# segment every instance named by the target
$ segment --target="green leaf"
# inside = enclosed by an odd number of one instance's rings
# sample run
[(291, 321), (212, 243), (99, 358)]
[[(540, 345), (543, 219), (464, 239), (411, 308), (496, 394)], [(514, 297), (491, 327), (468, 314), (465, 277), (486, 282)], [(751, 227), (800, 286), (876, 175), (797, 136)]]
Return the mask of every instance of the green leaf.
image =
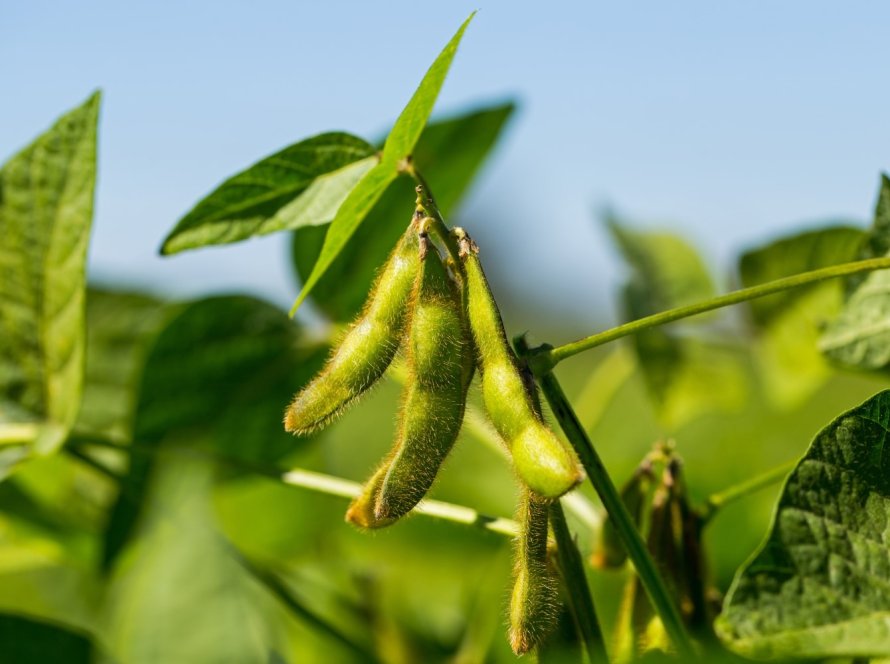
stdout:
[(92, 658), (92, 643), (87, 636), (69, 630), (62, 626), (36, 620), (22, 616), (7, 614), (0, 614), (0, 650), (4, 661), (17, 664), (45, 664), (49, 662), (64, 662), (68, 664), (89, 664)]
[(205, 246), (237, 242), (248, 238), (309, 225), (325, 224), (333, 219), (338, 208), (352, 189), (377, 161), (374, 148), (364, 140), (345, 133), (333, 132), (319, 135), (292, 145), (260, 161), (225, 181), (202, 200), (180, 220), (165, 240), (160, 252), (166, 255)]
[(842, 415), (817, 434), (808, 451), (788, 478), (777, 504), (770, 532), (757, 553), (738, 573), (726, 599), (718, 627), (723, 639), (734, 649), (749, 656), (811, 658), (850, 656), (874, 657), (890, 655), (890, 554), (887, 525), (890, 514), (890, 458), (885, 449), (890, 428), (890, 392), (884, 391)]
[(133, 433), (134, 444), (142, 448), (144, 453), (134, 455), (106, 532), (104, 557), (106, 567), (124, 545), (138, 516), (152, 467), (151, 451), (173, 434), (186, 442), (190, 436), (210, 446), (213, 453), (252, 464), (270, 465), (299, 444), (281, 425), (283, 411), (290, 398), (319, 368), (326, 354), (326, 348), (301, 346), (301, 333), (296, 324), (274, 306), (250, 297), (227, 296), (202, 299), (184, 307), (156, 338), (146, 360), (141, 379)]
[[(344, 322), (353, 319), (362, 307), (378, 267), (383, 263), (407, 225), (413, 210), (414, 191), (412, 180), (401, 178), (392, 183), (371, 211), (366, 219), (314, 288), (313, 300), (333, 320)], [(474, 110), (448, 119), (429, 124), (423, 132), (414, 150), (414, 163), (434, 191), (439, 208), (447, 218), (454, 212), (485, 159), (493, 148), (515, 108), (512, 102)], [(305, 281), (318, 258), (326, 229), (319, 227), (304, 227), (294, 233), (292, 248), (295, 269), (301, 281)]]
[(162, 662), (236, 662), (265, 664), (275, 644), (279, 618), (262, 589), (235, 557), (230, 545), (218, 531), (211, 501), (213, 467), (205, 458), (171, 449), (177, 442), (175, 435), (160, 452), (155, 474), (146, 501), (146, 508), (136, 536), (123, 554), (112, 578), (107, 609), (107, 635), (110, 654), (119, 661), (134, 664)]
[(412, 154), (415, 146), (428, 120), (465, 30), (475, 15), (474, 11), (464, 22), (430, 67), (414, 94), (397, 119), (384, 145), (382, 159), (384, 163), (388, 163), (394, 167), (397, 162)]
[(61, 117), (51, 128), (0, 168), (0, 328), (4, 342), (0, 346), (0, 444), (27, 443), (34, 452), (48, 453), (58, 448), (75, 420), (80, 405), (84, 362), (84, 324), (85, 262), (91, 227), (96, 171), (96, 142), (100, 95), (96, 92), (81, 106)]
[(74, 427), (74, 434), (87, 434), (121, 442), (130, 442), (139, 377), (151, 342), (160, 330), (170, 310), (160, 300), (142, 293), (107, 290), (93, 287), (87, 291), (86, 316), (87, 321), (86, 368), (82, 406)]
[[(832, 372), (817, 346), (824, 325), (838, 313), (842, 302), (842, 282), (830, 280), (802, 288), (798, 288), (749, 302), (752, 321), (759, 334), (756, 350), (759, 372), (771, 401), (789, 409), (801, 403), (823, 384)], [(776, 279), (849, 261), (856, 259), (865, 236), (864, 231), (849, 226), (831, 226), (781, 239), (741, 255), (739, 268), (742, 285), (748, 287)]]
[(348, 243), (371, 210), (398, 174), (403, 159), (411, 154), (425, 126), (450, 66), (463, 33), (475, 14), (471, 14), (437, 58), (427, 72), (411, 99), (398, 118), (384, 146), (381, 162), (366, 173), (349, 194), (338, 210), (327, 232), (317, 259), (290, 312), (292, 316)]
[(347, 244), (361, 223), (398, 174), (385, 163), (381, 163), (368, 172), (350, 193), (338, 210), (336, 216), (325, 234), (324, 241), (317, 260), (298, 297), (288, 315), (293, 316), (301, 304)]
[[(732, 348), (718, 346), (701, 339), (681, 338), (664, 327), (637, 333), (632, 340), (638, 363), (662, 424), (669, 429), (675, 429), (685, 422), (708, 410), (717, 409), (726, 411), (738, 409), (744, 401), (746, 377), (739, 358)], [(713, 297), (715, 289), (708, 270), (694, 248), (681, 238), (668, 233), (635, 231), (622, 226), (615, 217), (609, 217), (606, 224), (632, 271), (623, 294), (625, 320), (633, 320), (666, 310)]]
[[(888, 316), (890, 312), (890, 273), (885, 270), (870, 273), (863, 278), (851, 280), (847, 298), (839, 316), (826, 327), (819, 344), (821, 350), (830, 360), (847, 367), (868, 370), (881, 370), (890, 365), (890, 326)], [(872, 225), (859, 257), (866, 258), (884, 255), (890, 248), (890, 180), (884, 174)]]

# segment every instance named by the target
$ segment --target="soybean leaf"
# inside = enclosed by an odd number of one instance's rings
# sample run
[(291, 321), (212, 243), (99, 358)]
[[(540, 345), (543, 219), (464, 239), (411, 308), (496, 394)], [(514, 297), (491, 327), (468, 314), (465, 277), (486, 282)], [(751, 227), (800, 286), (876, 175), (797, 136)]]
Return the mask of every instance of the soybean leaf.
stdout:
[(463, 33), (474, 14), (471, 14), (439, 55), (427, 72), (411, 99), (398, 118), (384, 145), (381, 162), (364, 175), (339, 208), (326, 234), (319, 255), (290, 312), (292, 316), (351, 239), (368, 214), (398, 174), (402, 160), (410, 155), (428, 119), (450, 66)]
[(139, 377), (151, 342), (159, 331), (170, 309), (155, 297), (142, 293), (109, 290), (92, 287), (87, 292), (86, 316), (87, 322), (86, 365), (82, 407), (74, 427), (74, 433), (93, 435), (121, 442), (130, 442), (131, 433)]
[(4, 451), (6, 457), (25, 458), (29, 450), (47, 454), (59, 447), (75, 419), (80, 405), (84, 362), (84, 323), (85, 261), (91, 226), (96, 172), (96, 140), (100, 96), (97, 92), (77, 108), (62, 116), (52, 127), (0, 168), (0, 328), (4, 342), (0, 346), (0, 444), (23, 443), (28, 447)]
[[(332, 320), (349, 321), (359, 312), (366, 297), (377, 268), (382, 264), (407, 225), (413, 211), (413, 183), (406, 179), (397, 179), (386, 191), (357, 230), (351, 242), (346, 245), (313, 290), (313, 300)], [(413, 158), (416, 166), (424, 175), (435, 195), (440, 209), (446, 217), (453, 213), (485, 159), (496, 143), (515, 107), (514, 103), (506, 103), (472, 111), (428, 125), (417, 142)], [(306, 279), (317, 259), (323, 242), (325, 229), (320, 227), (307, 227), (296, 230), (293, 237), (292, 252), (295, 269), (301, 281)]]
[[(852, 281), (852, 288), (839, 316), (827, 326), (820, 340), (820, 349), (831, 360), (848, 367), (869, 370), (881, 370), (890, 365), (890, 293), (890, 274), (886, 269), (868, 274), (864, 279)], [(880, 256), (890, 248), (890, 181), (885, 174), (882, 178), (882, 184), (875, 210), (873, 226), (861, 253), (862, 257)]]
[(123, 554), (113, 573), (106, 610), (109, 653), (119, 661), (137, 664), (152, 662), (188, 662), (197, 664), (223, 661), (265, 664), (276, 643), (277, 615), (261, 588), (234, 556), (231, 547), (218, 530), (211, 502), (213, 467), (206, 459), (172, 447), (194, 442), (178, 439), (174, 434), (158, 452), (156, 470), (147, 493), (143, 517), (139, 522), (137, 535)]
[(45, 664), (49, 662), (64, 662), (68, 664), (88, 664), (92, 659), (92, 642), (86, 635), (72, 631), (62, 626), (18, 615), (0, 614), (0, 653), (5, 661), (17, 664)]
[[(739, 359), (733, 349), (712, 344), (703, 339), (683, 338), (662, 327), (637, 333), (632, 340), (638, 363), (662, 424), (671, 429), (710, 409), (732, 410), (739, 407), (745, 396), (745, 375)], [(606, 220), (612, 235), (632, 271), (623, 293), (622, 299), (626, 320), (632, 320), (711, 297), (715, 294), (715, 288), (707, 269), (694, 248), (677, 236), (664, 233), (635, 231), (622, 226), (613, 216)]]
[(382, 161), (394, 165), (400, 160), (411, 155), (432, 111), (465, 30), (475, 15), (474, 11), (464, 22), (430, 67), (414, 94), (397, 119), (384, 145)]
[(195, 205), (177, 224), (162, 244), (161, 253), (170, 254), (205, 246), (237, 242), (248, 238), (304, 226), (329, 223), (350, 191), (377, 161), (374, 148), (362, 139), (342, 132), (320, 134), (292, 145), (262, 160), (228, 179)]
[(808, 451), (787, 480), (777, 504), (768, 536), (754, 557), (739, 570), (728, 595), (717, 627), (723, 639), (736, 651), (756, 657), (878, 657), (890, 655), (890, 537), (887, 526), (890, 510), (890, 458), (884, 449), (890, 429), (890, 392), (883, 391), (833, 421), (817, 434)]
[(142, 449), (132, 455), (131, 464), (105, 534), (104, 560), (106, 567), (119, 552), (136, 521), (152, 467), (151, 451), (171, 435), (180, 435), (183, 442), (191, 436), (211, 446), (212, 453), (251, 464), (270, 465), (295, 447), (294, 437), (284, 432), (281, 422), (284, 407), (293, 394), (319, 368), (326, 351), (315, 346), (302, 346), (300, 330), (283, 312), (269, 304), (250, 297), (228, 296), (200, 300), (184, 307), (157, 336), (147, 356), (140, 383), (133, 432), (134, 445)]
[[(811, 395), (830, 376), (830, 369), (819, 350), (818, 343), (822, 328), (839, 312), (842, 301), (842, 284), (836, 279), (750, 301), (749, 305), (752, 320), (759, 334), (756, 354), (761, 377), (773, 403), (792, 408)], [(742, 285), (748, 287), (795, 274), (855, 260), (865, 237), (865, 231), (849, 226), (832, 226), (786, 237), (745, 253), (740, 260), (739, 269)]]

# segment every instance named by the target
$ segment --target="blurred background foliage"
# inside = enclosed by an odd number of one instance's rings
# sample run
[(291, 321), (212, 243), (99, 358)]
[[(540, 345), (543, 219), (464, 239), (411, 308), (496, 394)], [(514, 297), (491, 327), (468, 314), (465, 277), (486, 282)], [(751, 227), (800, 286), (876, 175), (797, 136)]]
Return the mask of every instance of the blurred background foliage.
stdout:
[[(346, 500), (286, 484), (280, 472), (294, 466), (362, 482), (391, 445), (401, 385), (391, 378), (323, 434), (295, 439), (282, 432), (281, 413), (291, 396), (318, 369), (339, 329), (359, 309), (375, 272), (413, 212), (413, 186), (402, 178), (390, 188), (312, 296), (327, 322), (311, 327), (290, 320), (278, 307), (243, 293), (174, 303), (162, 293), (119, 291), (112, 283), (92, 284), (86, 293), (86, 365), (82, 405), (61, 454), (14, 460), (0, 486), (0, 642), (10, 662), (500, 662), (514, 659), (503, 634), (512, 552), (508, 538), (481, 529), (416, 515), (374, 534), (360, 533), (343, 522)], [(884, 375), (841, 371), (819, 352), (820, 331), (838, 314), (847, 283), (832, 281), (639, 335), (566, 361), (556, 371), (617, 484), (624, 482), (655, 443), (672, 441), (683, 460), (691, 498), (697, 500), (799, 457), (827, 420), (886, 386)], [(709, 297), (718, 292), (852, 259), (882, 230), (832, 222), (744, 253), (726, 281), (713, 273), (692, 240), (608, 213), (604, 220), (626, 265), (626, 286), (615, 297), (615, 309), (627, 320)], [(458, 203), (510, 119), (513, 103), (471, 110), (428, 126), (414, 156), (450, 221), (472, 229), (482, 221), (462, 216)], [(513, 515), (516, 484), (502, 454), (482, 442), (478, 427), (466, 427), (431, 496), (496, 516)], [(721, 593), (765, 533), (778, 484), (724, 508), (705, 529), (709, 578)], [(594, 598), (607, 631), (614, 627), (626, 571), (588, 571)], [(307, 226), (293, 233), (294, 293), (317, 257), (324, 226)], [(521, 307), (523, 320), (534, 320), (539, 301), (505, 297), (506, 285), (494, 283), (509, 327)], [(574, 334), (553, 317), (540, 316), (540, 325), (529, 331), (538, 341), (565, 342)], [(588, 522), (569, 517), (584, 554), (590, 554), (595, 537)], [(572, 642), (571, 630), (563, 630), (543, 659), (561, 660), (560, 647)], [(489, 241), (481, 254), (498, 256), (499, 246)], [(597, 504), (587, 484), (578, 491)]]

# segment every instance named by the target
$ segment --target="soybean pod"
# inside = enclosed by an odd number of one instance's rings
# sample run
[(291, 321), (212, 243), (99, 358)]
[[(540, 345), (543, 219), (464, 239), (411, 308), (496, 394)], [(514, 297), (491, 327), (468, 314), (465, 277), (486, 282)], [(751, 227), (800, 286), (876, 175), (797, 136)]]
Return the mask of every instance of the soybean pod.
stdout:
[(524, 483), (536, 493), (548, 499), (555, 499), (567, 492), (584, 478), (573, 453), (543, 421), (536, 389), (529, 376), (521, 370), (515, 355), (508, 344), (501, 317), (479, 261), (478, 248), (465, 232), (456, 230), (466, 283), (468, 320), (477, 351), (480, 370), (483, 401), (492, 424), (510, 449), (516, 471)]
[(548, 531), (548, 504), (527, 489), (523, 492), (519, 518), (521, 530), (517, 543), (517, 552), (514, 570), (514, 584), (511, 596), (509, 619), (509, 638), (512, 649), (518, 655), (524, 654), (540, 644), (554, 628), (559, 608), (558, 586), (556, 576), (549, 563), (547, 553)]
[(361, 314), (346, 332), (321, 371), (306, 387), (296, 394), (285, 415), (285, 430), (297, 434), (310, 433), (327, 425), (382, 376), (394, 358), (404, 333), (412, 291), (418, 270), (417, 222), (413, 219), (408, 229), (402, 237), (381, 270)]
[(453, 446), (463, 419), (466, 395), (473, 371), (473, 353), (466, 329), (459, 292), (443, 264), (439, 253), (422, 232), (419, 245), (421, 267), (412, 299), (413, 304), (407, 339), (407, 377), (395, 444), (388, 458), (367, 484), (365, 492), (350, 508), (347, 519), (363, 527), (382, 527), (407, 514), (429, 490), (441, 465)]

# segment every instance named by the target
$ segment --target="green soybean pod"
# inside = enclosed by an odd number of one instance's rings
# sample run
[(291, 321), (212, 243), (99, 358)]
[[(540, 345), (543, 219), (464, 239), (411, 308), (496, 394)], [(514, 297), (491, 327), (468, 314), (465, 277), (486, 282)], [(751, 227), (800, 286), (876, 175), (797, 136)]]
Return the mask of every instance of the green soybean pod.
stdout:
[(568, 491), (584, 478), (573, 453), (543, 421), (536, 390), (532, 382), (521, 371), (516, 358), (507, 342), (501, 318), (478, 258), (478, 248), (464, 232), (457, 231), (467, 294), (467, 317), (477, 351), (482, 378), (482, 390), (483, 402), (493, 425), (510, 450), (517, 473), (526, 485), (539, 495), (554, 500)]
[(509, 642), (516, 655), (523, 655), (540, 644), (554, 628), (559, 608), (558, 584), (556, 576), (549, 563), (547, 555), (548, 527), (548, 504), (534, 495), (529, 490), (525, 490), (522, 497), (519, 519), (521, 528), (514, 570), (514, 581), (509, 610)]
[(437, 250), (423, 232), (420, 237), (421, 268), (413, 298), (413, 310), (407, 338), (407, 376), (396, 442), (376, 499), (375, 516), (378, 520), (396, 519), (408, 513), (422, 498), (432, 485), (441, 465), (453, 446), (462, 424), (467, 390), (472, 375), (467, 373), (467, 365), (472, 366), (472, 351), (465, 325), (459, 291), (447, 271)]
[(370, 529), (380, 528), (388, 525), (394, 521), (390, 519), (378, 519), (375, 515), (374, 508), (381, 484), (389, 468), (388, 459), (379, 467), (365, 484), (362, 493), (350, 503), (345, 516), (346, 521), (361, 528)]
[(418, 270), (417, 224), (414, 219), (382, 268), (362, 312), (349, 328), (318, 375), (296, 395), (285, 413), (285, 430), (297, 434), (306, 434), (324, 427), (380, 378), (392, 361), (403, 337), (413, 287)]

